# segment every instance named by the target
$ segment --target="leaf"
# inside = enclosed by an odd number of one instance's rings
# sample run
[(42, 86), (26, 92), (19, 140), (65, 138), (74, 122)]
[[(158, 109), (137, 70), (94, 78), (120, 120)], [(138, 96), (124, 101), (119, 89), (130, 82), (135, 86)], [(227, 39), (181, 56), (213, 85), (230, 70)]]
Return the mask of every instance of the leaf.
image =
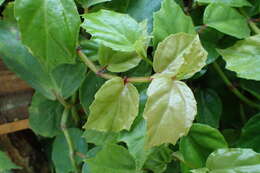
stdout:
[[(56, 137), (53, 143), (52, 154), (52, 158), (55, 168), (56, 172), (69, 173), (73, 171), (75, 171), (74, 170), (69, 157), (69, 150), (68, 145), (65, 138), (63, 134), (60, 134), (60, 135)], [(68, 129), (69, 134), (74, 145), (75, 152), (79, 152), (83, 154), (87, 154), (88, 149), (88, 145), (87, 144), (81, 136), (82, 136), (82, 131), (78, 130), (80, 129), (73, 128), (69, 128), (71, 129)], [(77, 164), (79, 164), (84, 161), (83, 160), (82, 158), (76, 155), (75, 156)]]
[(195, 31), (191, 17), (185, 15), (183, 11), (179, 5), (173, 0), (164, 0), (162, 3), (161, 9), (157, 12), (154, 13), (154, 18), (153, 27), (154, 25), (153, 34), (154, 38), (153, 39), (153, 44), (156, 45), (160, 42), (164, 40), (167, 36), (181, 32), (183, 32), (191, 34), (195, 34)]
[(51, 82), (49, 74), (45, 70), (42, 65), (38, 61), (38, 60), (34, 58), (22, 44), (19, 39), (19, 34), (16, 28), (3, 22), (0, 22), (0, 55), (7, 67), (18, 75), (22, 79), (26, 81), (31, 86), (46, 97), (53, 100), (56, 98), (52, 91), (54, 87)]
[(252, 148), (254, 151), (259, 152), (260, 152), (260, 145), (259, 147), (260, 138), (259, 134), (260, 128), (260, 113), (257, 114), (248, 120), (248, 122), (243, 126), (241, 136), (237, 144), (237, 146), (244, 148)]
[(61, 130), (60, 127), (60, 123), (63, 110), (63, 106), (58, 102), (56, 101), (52, 101), (47, 99), (37, 92), (33, 97), (31, 105), (29, 109), (29, 115), (30, 113), (29, 119), (29, 123), (30, 127), (35, 133), (45, 137), (53, 137), (59, 134)]
[(107, 69), (112, 72), (123, 72), (135, 67), (136, 66), (140, 63), (141, 59), (135, 52), (127, 52), (115, 51), (112, 49), (105, 46), (101, 45), (99, 49), (99, 54), (98, 52), (99, 60), (100, 64), (103, 66), (107, 66)]
[(211, 153), (217, 149), (223, 148), (227, 148), (227, 144), (224, 137), (222, 135), (218, 130), (207, 125), (199, 124), (194, 123), (191, 128), (189, 134), (181, 139), (180, 144), (180, 150), (183, 155), (184, 160), (191, 165), (196, 168), (200, 168), (205, 166), (205, 164), (206, 160), (210, 153)]
[(260, 35), (256, 35), (247, 38), (243, 40), (239, 41), (233, 46), (229, 48), (225, 49), (218, 50), (218, 51), (223, 57), (226, 62), (226, 68), (237, 73), (238, 77), (248, 79), (256, 80), (260, 81), (260, 67), (259, 69), (260, 63), (260, 48), (259, 50), (260, 42)]
[[(118, 132), (124, 129), (129, 130), (134, 120), (138, 114), (139, 100), (139, 95), (137, 89), (130, 83), (124, 84), (124, 80), (119, 77), (115, 77), (104, 83), (104, 84), (99, 90), (96, 94), (94, 102), (90, 105), (90, 115), (85, 127), (87, 129), (102, 131), (107, 132)], [(111, 88), (114, 90), (111, 92)]]
[(204, 168), (205, 171), (193, 171), (193, 173), (203, 173), (207, 170), (207, 172), (206, 173), (252, 173), (258, 173), (260, 170), (260, 154), (256, 153), (250, 149), (231, 148), (233, 149), (220, 149), (212, 153), (208, 158), (206, 164), (206, 168)]
[(85, 78), (86, 69), (84, 64), (72, 64), (74, 65), (68, 64), (62, 64), (64, 65), (60, 65), (52, 71), (52, 77), (55, 81), (55, 84), (57, 88), (57, 92), (66, 99), (67, 98), (73, 95), (73, 94), (81, 85)]
[(80, 96), (80, 102), (83, 107), (84, 110), (88, 115), (89, 111), (89, 107), (93, 101), (94, 99), (95, 94), (104, 83), (105, 81), (104, 79), (99, 77), (95, 74), (93, 72), (89, 72), (86, 76), (85, 80), (81, 86), (80, 89), (79, 98)]
[(240, 86), (245, 90), (250, 93), (254, 96), (260, 100), (260, 81), (246, 80), (241, 80), (240, 83), (241, 85)]
[(204, 16), (203, 18), (204, 24), (205, 24), (210, 27), (217, 29), (219, 31), (224, 33), (235, 37), (240, 39), (243, 38), (250, 36), (250, 30), (247, 23), (247, 19), (234, 9), (230, 7), (218, 4), (211, 4), (209, 5), (208, 5), (204, 12)]
[(153, 15), (154, 12), (159, 10), (161, 5), (161, 1), (163, 0), (131, 0), (128, 5), (127, 12), (131, 16), (136, 20), (139, 22), (141, 22), (144, 20), (148, 20), (148, 29), (149, 33), (152, 31)]
[(112, 0), (88, 0), (87, 3), (87, 8), (91, 7), (92, 6), (96, 5), (100, 3), (111, 1)]
[(136, 47), (137, 45), (144, 49), (146, 48), (147, 42), (147, 34), (144, 34), (145, 32), (142, 27), (140, 27), (138, 23), (128, 15), (115, 12), (107, 10), (100, 10), (99, 12), (87, 14), (83, 15), (84, 21), (82, 25), (81, 25), (85, 30), (91, 34), (93, 39), (100, 43), (100, 42), (107, 47), (111, 48), (114, 50), (126, 52), (131, 52), (136, 51)]
[[(160, 43), (159, 44), (155, 52), (154, 58), (153, 65), (155, 72), (160, 73), (159, 76), (167, 76), (172, 77), (177, 76), (178, 79), (186, 79), (192, 76), (197, 72), (201, 70), (204, 65), (207, 58), (207, 52), (203, 48), (201, 44), (198, 36), (184, 33), (180, 33), (168, 36), (165, 40)], [(177, 44), (179, 46), (173, 46)]]
[(93, 61), (97, 61), (98, 59), (98, 49), (100, 45), (94, 40), (93, 39), (89, 40), (85, 40), (85, 39), (81, 41), (80, 42), (80, 46), (83, 53), (86, 54), (86, 55), (89, 59)]
[(79, 31), (80, 19), (76, 6), (73, 0), (16, 0), (15, 3), (15, 12), (16, 18), (18, 22), (21, 33), (23, 43), (28, 46), (33, 53), (48, 70), (49, 71), (55, 67), (60, 64), (67, 63), (74, 63), (76, 55), (76, 47), (78, 36)]
[(197, 0), (197, 2), (202, 3), (212, 4), (211, 3), (217, 4), (224, 5), (232, 7), (238, 7), (249, 6), (253, 6), (246, 0)]
[[(180, 81), (175, 81), (169, 78), (155, 78), (151, 83), (149, 87), (147, 92), (148, 98), (144, 112), (144, 117), (147, 121), (147, 146), (148, 148), (159, 145), (165, 143), (170, 143), (175, 144), (179, 138), (187, 134), (191, 126), (196, 114), (196, 102), (192, 92), (187, 86), (186, 84)], [(170, 130), (173, 133), (169, 133), (169, 128)]]
[(21, 167), (15, 165), (4, 152), (0, 151), (0, 170), (1, 172), (8, 171), (14, 169), (20, 169)]
[(133, 158), (129, 153), (128, 150), (121, 146), (114, 144), (109, 144), (104, 147), (94, 158), (88, 159), (85, 161), (88, 163), (91, 172), (100, 173), (104, 172), (107, 173), (136, 173), (136, 167), (135, 162)]
[(85, 130), (84, 134), (83, 132), (83, 137), (85, 138), (88, 143), (92, 143), (99, 146), (99, 145), (103, 146), (101, 145), (106, 145), (108, 143), (117, 143), (117, 140), (119, 135), (118, 133), (108, 132), (102, 132), (94, 130)]
[(122, 131), (120, 134), (118, 141), (122, 141), (126, 143), (128, 147), (128, 149), (130, 153), (134, 158), (136, 162), (137, 168), (141, 169), (147, 157), (148, 152), (145, 149), (146, 135), (145, 137), (146, 129), (146, 123), (144, 119), (142, 118), (137, 118), (137, 119), (134, 123), (132, 128), (131, 131)]
[(214, 90), (210, 89), (207, 89), (203, 90), (198, 90), (195, 94), (196, 102), (197, 100), (198, 113), (196, 118), (199, 123), (201, 123), (209, 125), (213, 127), (218, 128), (219, 127), (219, 123), (222, 112), (222, 103), (220, 98), (216, 92)]
[(160, 145), (162, 146), (152, 148), (150, 151), (150, 153), (145, 163), (144, 168), (150, 170), (151, 170), (156, 173), (163, 173), (166, 169), (168, 164), (171, 162), (172, 158), (172, 151), (166, 146), (164, 145)]
[(5, 7), (4, 11), (2, 13), (3, 17), (4, 15), (3, 20), (6, 22), (16, 24), (16, 20), (14, 14), (14, 2), (9, 2)]

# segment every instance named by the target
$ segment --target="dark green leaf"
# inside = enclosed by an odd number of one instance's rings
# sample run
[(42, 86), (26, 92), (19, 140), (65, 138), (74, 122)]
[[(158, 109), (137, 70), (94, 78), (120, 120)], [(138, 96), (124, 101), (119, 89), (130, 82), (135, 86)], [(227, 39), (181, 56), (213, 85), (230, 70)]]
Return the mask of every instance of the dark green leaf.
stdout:
[(198, 2), (203, 3), (213, 3), (217, 4), (224, 5), (232, 7), (238, 7), (247, 6), (251, 6), (251, 4), (246, 0), (197, 0)]
[(80, 43), (81, 48), (82, 52), (84, 52), (89, 59), (93, 61), (97, 61), (98, 59), (98, 51), (99, 45), (95, 40), (91, 39), (92, 40), (82, 40)]
[(241, 80), (240, 83), (242, 88), (253, 95), (254, 96), (260, 100), (260, 81), (246, 80)]
[(207, 124), (213, 127), (218, 128), (219, 126), (219, 122), (222, 112), (222, 104), (221, 100), (218, 95), (215, 91), (211, 89), (207, 89), (203, 90), (200, 89), (199, 91), (195, 92), (195, 99), (196, 97), (198, 111), (197, 116), (196, 118), (199, 123)]

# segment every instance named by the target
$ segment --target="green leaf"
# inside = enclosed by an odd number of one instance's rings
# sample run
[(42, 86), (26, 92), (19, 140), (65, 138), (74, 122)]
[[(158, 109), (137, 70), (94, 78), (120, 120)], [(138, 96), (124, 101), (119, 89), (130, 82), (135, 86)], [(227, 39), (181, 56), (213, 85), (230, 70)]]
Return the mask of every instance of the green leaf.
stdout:
[(131, 16), (139, 22), (143, 21), (144, 20), (148, 20), (148, 31), (150, 32), (152, 31), (153, 15), (154, 12), (159, 10), (161, 5), (161, 1), (163, 0), (130, 0), (128, 5), (127, 12)]
[(218, 51), (223, 57), (226, 62), (226, 68), (237, 73), (238, 77), (248, 79), (256, 80), (260, 81), (260, 67), (259, 69), (260, 63), (260, 48), (259, 50), (260, 42), (260, 35), (256, 35), (247, 38), (243, 40), (239, 41), (233, 46), (229, 48), (225, 49), (219, 50)]
[(213, 90), (211, 89), (207, 89), (203, 90), (200, 89), (195, 93), (195, 97), (197, 102), (198, 112), (196, 119), (197, 119), (197, 122), (209, 125), (213, 127), (217, 128), (219, 127), (219, 123), (222, 112), (222, 103), (220, 98), (217, 93)]
[(118, 133), (108, 132), (102, 132), (94, 130), (85, 130), (83, 134), (83, 136), (86, 140), (88, 143), (92, 143), (96, 145), (106, 145), (108, 143), (117, 143), (117, 140), (119, 135)]
[(93, 36), (91, 37), (98, 42), (102, 42), (102, 44), (114, 50), (127, 52), (131, 52), (136, 51), (136, 47), (137, 45), (144, 49), (146, 48), (147, 44), (147, 36), (146, 31), (144, 31), (142, 27), (133, 19), (128, 15), (115, 12), (107, 10), (100, 10), (99, 12), (86, 14), (83, 16), (85, 20), (81, 26), (88, 32)]
[[(139, 95), (137, 89), (130, 83), (125, 84), (123, 79), (119, 77), (114, 77), (116, 78), (111, 79), (104, 84), (99, 90), (96, 94), (94, 102), (90, 105), (90, 115), (85, 127), (87, 129), (102, 131), (107, 132), (107, 131), (114, 132), (118, 132), (124, 129), (129, 130), (134, 120), (138, 114), (139, 100)], [(111, 91), (112, 88), (112, 93)]]
[(160, 145), (162, 146), (152, 148), (150, 151), (150, 153), (145, 163), (144, 168), (150, 170), (151, 170), (156, 173), (163, 173), (166, 169), (168, 164), (171, 162), (172, 158), (172, 154), (173, 152), (165, 145)]
[(97, 153), (96, 157), (89, 159), (86, 160), (90, 168), (90, 171), (94, 173), (103, 173), (101, 172), (110, 173), (137, 173), (136, 171), (136, 167), (135, 162), (133, 158), (129, 153), (128, 150), (121, 146), (114, 144), (110, 144), (103, 147), (101, 151)]
[(258, 173), (260, 170), (260, 154), (256, 153), (250, 149), (231, 148), (233, 149), (220, 149), (212, 153), (208, 158), (206, 164), (206, 168), (204, 168), (204, 172), (200, 169), (200, 171), (193, 171), (193, 173), (203, 173), (206, 171), (206, 173)]
[(235, 37), (240, 39), (243, 38), (250, 36), (250, 30), (247, 23), (247, 19), (234, 9), (230, 7), (218, 4), (210, 4), (205, 10), (203, 19), (205, 24), (210, 27), (217, 29), (219, 31), (224, 33)]
[(153, 44), (156, 45), (160, 42), (164, 40), (165, 38), (171, 34), (174, 34), (179, 32), (183, 32), (191, 34), (195, 34), (195, 31), (191, 17), (185, 15), (183, 11), (179, 5), (173, 0), (163, 0), (161, 8), (158, 12), (154, 13), (154, 21), (153, 26), (154, 24), (153, 34), (154, 38), (153, 39)]
[(8, 171), (14, 169), (20, 169), (20, 167), (15, 165), (4, 152), (0, 151), (0, 170), (1, 172)]
[(146, 123), (144, 119), (142, 118), (137, 118), (137, 119), (134, 123), (132, 128), (131, 131), (122, 131), (119, 137), (118, 141), (122, 141), (126, 143), (128, 147), (128, 149), (130, 153), (134, 158), (136, 162), (137, 168), (139, 168), (141, 169), (147, 157), (147, 150), (145, 150), (145, 146), (146, 138), (145, 134), (146, 132)]
[(96, 5), (100, 3), (111, 1), (112, 0), (87, 0), (87, 8), (91, 7), (92, 6)]
[[(69, 157), (69, 149), (68, 145), (64, 136), (64, 134), (60, 134), (60, 135), (56, 137), (53, 143), (52, 154), (52, 158), (55, 168), (55, 169), (57, 172), (68, 173), (72, 172), (74, 170)], [(87, 155), (88, 147), (88, 146), (85, 141), (81, 136), (82, 136), (82, 131), (78, 130), (80, 129), (73, 128), (69, 128), (71, 129), (68, 129), (69, 134), (74, 145), (75, 152), (79, 152), (83, 154)], [(83, 162), (83, 159), (80, 157), (76, 155), (75, 154), (76, 160), (76, 162), (79, 164)]]
[[(157, 78), (152, 81), (149, 87), (147, 92), (148, 98), (144, 112), (144, 117), (147, 121), (147, 148), (159, 145), (165, 143), (170, 143), (175, 144), (179, 138), (187, 134), (191, 126), (197, 112), (196, 107), (196, 102), (192, 92), (188, 86), (184, 83), (180, 81), (175, 81), (170, 78)], [(171, 133), (168, 133), (170, 129)]]
[[(203, 48), (201, 44), (198, 36), (184, 33), (180, 33), (168, 36), (165, 40), (160, 43), (159, 44), (155, 52), (154, 58), (153, 65), (155, 72), (160, 73), (159, 76), (167, 76), (172, 77), (177, 76), (178, 79), (186, 79), (192, 76), (197, 72), (201, 70), (204, 65), (207, 58), (207, 52)], [(179, 46), (173, 46), (177, 44)]]
[(260, 140), (259, 132), (260, 130), (260, 113), (258, 113), (258, 114), (249, 119), (249, 120), (242, 129), (241, 137), (240, 138), (237, 144), (237, 146), (244, 148), (252, 148), (254, 151), (259, 152), (260, 152), (260, 144), (259, 146)]
[(10, 25), (0, 22), (0, 55), (7, 67), (18, 75), (22, 79), (24, 80), (39, 92), (48, 98), (54, 100), (55, 96), (52, 91), (54, 85), (51, 83), (50, 76), (44, 69), (42, 65), (35, 59), (21, 43), (19, 39), (19, 34), (16, 28)]
[(52, 71), (52, 77), (54, 80), (55, 85), (57, 89), (56, 88), (56, 92), (65, 98), (65, 99), (73, 95), (73, 94), (81, 85), (85, 78), (86, 68), (84, 64), (72, 64), (74, 65), (68, 64), (62, 64), (64, 65), (60, 65)]
[(205, 3), (210, 4), (212, 3), (217, 4), (224, 5), (232, 7), (238, 7), (249, 6), (253, 6), (246, 0), (195, 0), (200, 3)]
[(3, 17), (4, 15), (3, 19), (5, 22), (12, 23), (16, 24), (16, 20), (14, 14), (14, 2), (9, 2), (5, 7), (4, 11), (2, 13)]
[(112, 49), (103, 45), (101, 45), (99, 49), (99, 54), (98, 52), (99, 60), (100, 64), (103, 66), (107, 66), (107, 69), (112, 72), (123, 72), (135, 67), (136, 66), (140, 63), (141, 59), (135, 52), (127, 52), (115, 51)]
[(33, 53), (48, 70), (49, 71), (55, 67), (60, 64), (67, 63), (74, 63), (76, 55), (76, 47), (78, 36), (79, 31), (80, 19), (76, 6), (73, 0), (16, 0), (15, 3), (15, 12), (16, 18), (18, 22), (21, 33), (23, 43), (28, 46)]
[(260, 81), (246, 80), (241, 80), (240, 82), (240, 86), (245, 90), (250, 93), (254, 96), (260, 100)]
[(97, 61), (98, 59), (98, 51), (99, 45), (95, 40), (91, 39), (92, 40), (88, 40), (82, 39), (84, 40), (80, 41), (80, 46), (83, 53), (86, 54), (86, 55), (89, 59), (93, 61)]
[(29, 121), (30, 127), (35, 133), (45, 137), (53, 137), (59, 134), (61, 130), (60, 127), (60, 123), (63, 110), (63, 106), (58, 102), (49, 100), (38, 93), (35, 93), (33, 97), (31, 105), (29, 109)]
[(89, 107), (93, 101), (94, 99), (95, 94), (104, 83), (106, 81), (103, 78), (99, 77), (95, 74), (93, 72), (89, 72), (86, 76), (86, 78), (84, 82), (83, 83), (80, 88), (80, 92), (79, 96), (80, 98), (80, 102), (83, 107), (84, 110), (88, 115), (89, 111)]
[(196, 168), (200, 168), (205, 166), (205, 164), (206, 160), (210, 153), (211, 153), (217, 149), (224, 148), (228, 147), (227, 146), (225, 139), (222, 135), (218, 130), (207, 125), (199, 124), (193, 124), (188, 135), (188, 136), (183, 137), (180, 142), (180, 150), (183, 155), (184, 160), (191, 165)]
[(0, 0), (0, 7), (4, 2), (6, 0)]

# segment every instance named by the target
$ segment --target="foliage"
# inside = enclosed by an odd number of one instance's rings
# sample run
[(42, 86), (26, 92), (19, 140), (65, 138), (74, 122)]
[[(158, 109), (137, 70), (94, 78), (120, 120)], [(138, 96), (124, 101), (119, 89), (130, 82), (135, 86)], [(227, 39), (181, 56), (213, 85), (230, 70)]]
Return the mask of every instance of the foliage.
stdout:
[[(0, 22), (0, 55), (7, 67), (36, 90), (29, 110), (30, 116), (29, 120), (31, 129), (51, 144), (50, 165), (54, 165), (54, 171), (58, 173), (104, 173), (170, 173), (256, 173), (260, 172), (259, 136), (260, 124), (260, 84), (260, 30), (257, 22), (260, 16), (260, 3), (256, 0), (198, 0), (194, 1), (166, 0), (17, 0), (13, 2), (0, 0), (2, 18)], [(4, 153), (0, 152), (0, 172), (18, 168), (7, 157)]]

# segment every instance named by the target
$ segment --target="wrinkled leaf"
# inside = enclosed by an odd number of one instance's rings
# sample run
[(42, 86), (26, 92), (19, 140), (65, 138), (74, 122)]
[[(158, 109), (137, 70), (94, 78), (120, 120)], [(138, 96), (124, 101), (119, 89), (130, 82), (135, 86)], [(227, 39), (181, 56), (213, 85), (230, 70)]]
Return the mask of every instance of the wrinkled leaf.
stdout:
[(184, 160), (195, 168), (200, 168), (205, 166), (205, 164), (206, 160), (209, 155), (210, 154), (217, 149), (223, 148), (227, 148), (227, 144), (224, 137), (222, 135), (218, 130), (207, 125), (199, 124), (193, 124), (188, 135), (182, 138), (180, 144), (180, 150), (183, 155)]
[(19, 26), (21, 32), (22, 42), (29, 47), (32, 52), (49, 71), (55, 67), (60, 64), (67, 63), (74, 63), (76, 55), (76, 47), (78, 36), (79, 31), (80, 19), (76, 6), (73, 0), (16, 0), (15, 3), (15, 13)]
[(101, 151), (97, 153), (96, 157), (89, 159), (86, 160), (90, 168), (90, 171), (94, 173), (136, 173), (136, 167), (135, 162), (133, 158), (128, 151), (128, 150), (121, 146), (114, 144), (110, 144), (103, 147)]
[(259, 50), (260, 42), (260, 35), (256, 35), (247, 38), (243, 40), (239, 41), (233, 46), (226, 49), (217, 50), (223, 57), (226, 62), (226, 68), (237, 73), (238, 77), (255, 80), (260, 80), (260, 48)]
[(1, 172), (8, 171), (14, 169), (20, 169), (20, 167), (15, 165), (9, 158), (6, 153), (5, 153), (1, 151), (0, 152), (0, 170)]
[(193, 173), (204, 173), (206, 170), (206, 173), (258, 173), (260, 170), (260, 154), (256, 153), (250, 149), (231, 148), (233, 149), (220, 149), (212, 153), (208, 158), (206, 164), (206, 168), (198, 170), (193, 171)]
[(124, 79), (116, 77), (104, 83), (104, 84), (98, 91), (95, 96), (95, 100), (90, 107), (90, 113), (89, 118), (85, 126), (86, 130), (87, 129), (102, 131), (107, 132), (107, 131), (114, 132), (118, 132), (124, 129), (129, 130), (134, 120), (138, 114), (139, 100), (139, 95), (137, 89), (130, 83), (124, 84)]
[(260, 130), (260, 113), (251, 118), (245, 125), (242, 129), (241, 137), (240, 138), (237, 144), (237, 146), (244, 148), (252, 148), (254, 151), (259, 152), (260, 152), (260, 147), (259, 142), (260, 144), (260, 138), (259, 134)]
[(29, 123), (30, 127), (35, 133), (45, 137), (53, 137), (59, 134), (61, 129), (60, 128), (60, 123), (63, 110), (63, 106), (58, 102), (56, 101), (52, 101), (47, 99), (37, 92), (33, 97), (31, 105), (29, 109), (29, 115), (30, 113), (29, 119)]
[(134, 52), (127, 52), (115, 51), (112, 49), (105, 46), (101, 45), (99, 49), (98, 58), (99, 56), (99, 61), (102, 66), (106, 66), (109, 71), (114, 72), (123, 72), (135, 67), (136, 66), (138, 65), (141, 60), (141, 58)]
[[(155, 72), (160, 73), (159, 75), (167, 76), (172, 77), (177, 76), (178, 79), (186, 79), (192, 76), (197, 72), (200, 71), (205, 64), (207, 57), (207, 52), (203, 48), (201, 44), (198, 36), (184, 33), (179, 33), (172, 35), (168, 36), (164, 41), (159, 44), (155, 52), (154, 58), (153, 65)], [(173, 46), (177, 44), (179, 46)]]
[(102, 42), (105, 46), (119, 51), (130, 52), (136, 51), (136, 47), (137, 45), (145, 49), (147, 44), (147, 36), (140, 25), (133, 19), (128, 15), (115, 12), (106, 10), (100, 10), (99, 12), (87, 14), (83, 15), (84, 19), (84, 23), (81, 25), (85, 30), (91, 34), (93, 39), (94, 39), (98, 42)]
[(156, 45), (160, 42), (164, 40), (167, 36), (180, 32), (183, 32), (191, 34), (195, 34), (195, 30), (191, 17), (185, 15), (183, 11), (179, 5), (173, 0), (163, 0), (161, 8), (158, 12), (154, 13), (154, 21), (153, 26), (154, 24), (153, 34), (154, 38), (153, 39), (153, 44)]
[(196, 0), (197, 2), (204, 3), (210, 3), (208, 4), (212, 3), (217, 4), (224, 5), (232, 7), (240, 7), (247, 6), (251, 6), (251, 4), (246, 0)]
[[(56, 172), (69, 173), (73, 171), (74, 171), (71, 161), (69, 157), (69, 148), (63, 133), (60, 134), (60, 135), (56, 137), (53, 143), (52, 154), (52, 158), (55, 168)], [(75, 150), (75, 152), (79, 152), (83, 154), (87, 155), (88, 147), (87, 143), (85, 141), (82, 137), (82, 131), (78, 130), (80, 129), (73, 128), (69, 128), (68, 131), (74, 146)], [(77, 155), (75, 155), (76, 160), (77, 164), (79, 164), (83, 162), (83, 158), (82, 158)]]
[(165, 143), (170, 143), (175, 144), (179, 138), (187, 134), (191, 126), (197, 112), (196, 107), (196, 102), (192, 92), (186, 84), (180, 81), (175, 81), (169, 78), (158, 78), (153, 80), (149, 87), (147, 92), (148, 98), (144, 112), (144, 117), (147, 121), (147, 147), (151, 147), (159, 145)]
[(206, 89), (204, 90), (199, 90), (195, 93), (195, 97), (198, 105), (197, 104), (198, 109), (198, 113), (196, 118), (199, 123), (207, 124), (213, 127), (217, 128), (219, 127), (219, 123), (222, 112), (222, 103), (220, 98), (216, 92), (214, 90), (210, 89)]
[(219, 31), (224, 33), (235, 37), (240, 39), (243, 38), (250, 36), (250, 30), (248, 26), (246, 17), (242, 16), (239, 12), (234, 9), (230, 7), (218, 4), (210, 4), (205, 10), (203, 20), (204, 20), (204, 24), (208, 25), (208, 26), (216, 29)]

